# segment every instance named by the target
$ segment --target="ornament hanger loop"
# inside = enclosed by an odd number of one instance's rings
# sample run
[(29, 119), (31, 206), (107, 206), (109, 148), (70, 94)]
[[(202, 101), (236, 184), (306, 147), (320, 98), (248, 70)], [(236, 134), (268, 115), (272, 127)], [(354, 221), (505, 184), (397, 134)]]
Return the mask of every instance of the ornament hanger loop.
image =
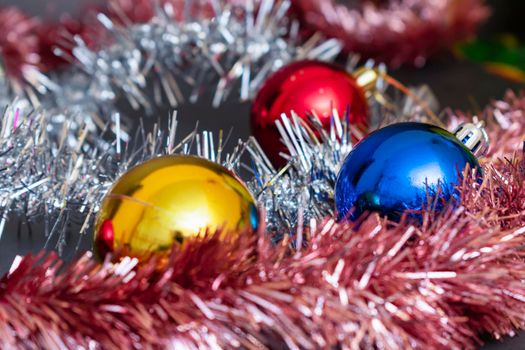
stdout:
[(473, 123), (463, 123), (458, 126), (453, 133), (475, 156), (479, 158), (484, 156), (488, 153), (490, 142), (488, 135), (484, 127), (486, 122), (482, 121), (478, 121), (476, 116), (474, 118)]

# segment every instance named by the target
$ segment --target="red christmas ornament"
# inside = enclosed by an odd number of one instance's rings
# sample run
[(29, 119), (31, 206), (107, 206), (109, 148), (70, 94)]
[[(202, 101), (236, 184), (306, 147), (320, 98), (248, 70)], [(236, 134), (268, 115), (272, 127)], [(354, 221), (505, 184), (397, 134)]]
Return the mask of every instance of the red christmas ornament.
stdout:
[(315, 112), (324, 127), (329, 130), (331, 116), (334, 109), (343, 117), (348, 107), (350, 122), (361, 129), (366, 129), (368, 122), (368, 105), (362, 88), (358, 86), (353, 76), (346, 71), (334, 65), (318, 61), (300, 61), (285, 66), (269, 77), (255, 98), (251, 112), (251, 125), (253, 134), (274, 165), (279, 166), (283, 165), (286, 161), (278, 154), (287, 150), (280, 140), (280, 135), (275, 124), (276, 120), (280, 119), (282, 113), (289, 115), (292, 110), (302, 118), (306, 118), (309, 113)]

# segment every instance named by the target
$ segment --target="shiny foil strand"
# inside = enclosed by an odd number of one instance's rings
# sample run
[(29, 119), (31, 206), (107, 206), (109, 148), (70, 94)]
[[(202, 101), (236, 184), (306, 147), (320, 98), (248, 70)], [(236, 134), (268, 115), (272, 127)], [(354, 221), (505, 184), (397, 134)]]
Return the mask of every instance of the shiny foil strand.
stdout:
[[(2, 175), (0, 182), (0, 236), (4, 233), (5, 225), (13, 220), (23, 223), (44, 222), (47, 237), (46, 247), (53, 247), (61, 251), (65, 244), (65, 226), (71, 223), (77, 223), (83, 232), (89, 227), (88, 223), (96, 211), (97, 203), (110, 185), (114, 175), (115, 149), (112, 144), (117, 133), (122, 143), (130, 140), (126, 132), (128, 123), (124, 120), (116, 131), (113, 121), (108, 121), (106, 116), (118, 116), (111, 102), (85, 98), (86, 81), (79, 80), (77, 76), (66, 85), (62, 85), (50, 75), (46, 75), (35, 67), (24, 69), (23, 80), (18, 79), (8, 72), (4, 62), (0, 61), (0, 113), (2, 120), (0, 127), (0, 167)], [(83, 235), (75, 236), (80, 240)]]
[[(107, 112), (109, 116), (114, 113), (111, 105), (90, 101), (86, 102), (80, 95), (85, 93), (85, 89), (73, 89), (71, 84), (65, 89), (39, 70), (39, 65), (23, 64), (19, 75), (14, 74), (9, 62), (12, 58), (0, 60), (0, 114), (2, 118), (0, 125), (0, 167), (2, 175), (0, 182), (0, 235), (4, 233), (4, 229), (8, 221), (30, 222), (44, 220), (49, 239), (47, 247), (53, 236), (63, 237), (57, 240), (56, 247), (60, 250), (64, 243), (62, 226), (73, 220), (69, 215), (73, 213), (90, 216), (87, 203), (91, 203), (100, 191), (98, 172), (100, 161), (109, 158), (101, 156), (111, 151), (111, 132), (107, 131), (108, 123), (100, 116)], [(29, 23), (19, 24), (24, 30), (8, 28), (7, 33), (11, 30), (23, 33), (25, 28), (35, 34), (38, 22), (22, 15), (13, 9), (0, 10), (0, 14), (11, 17), (4, 24), (21, 16)], [(13, 52), (4, 42), (0, 42), (0, 56)], [(125, 132), (126, 126), (122, 126), (121, 136), (124, 141), (129, 137)], [(5, 34), (10, 40), (25, 40), (15, 35)], [(29, 39), (27, 43), (20, 43), (20, 48), (33, 42)], [(18, 63), (24, 63), (19, 54), (16, 59)]]
[(6, 221), (19, 217), (31, 221), (48, 217), (53, 220), (63, 218), (64, 211), (70, 210), (76, 212), (98, 198), (96, 195), (98, 187), (104, 183), (93, 171), (100, 168), (99, 163), (100, 151), (104, 145), (95, 145), (91, 142), (103, 141), (101, 139), (92, 140), (88, 135), (85, 125), (74, 130), (68, 120), (59, 127), (53, 124), (48, 115), (33, 110), (27, 100), (17, 100), (8, 106), (3, 115), (3, 120), (0, 130), (0, 164), (2, 164), (2, 175), (0, 183), (0, 209), (2, 216), (0, 227), (2, 233)]
[(333, 0), (294, 0), (294, 7), (303, 21), (303, 28), (321, 32), (328, 37), (336, 38), (342, 42), (345, 50), (385, 63), (394, 68), (404, 64), (420, 66), (431, 56), (447, 48), (451, 48), (455, 43), (471, 38), (476, 33), (478, 26), (489, 16), (490, 11), (483, 0), (417, 0), (355, 1), (344, 3)]
[[(331, 60), (340, 52), (341, 46), (337, 40), (323, 40), (318, 34), (305, 41), (299, 39), (297, 22), (290, 20), (287, 11), (292, 3), (288, 0), (264, 0), (260, 2), (252, 0), (240, 3), (223, 2), (214, 0), (197, 4), (187, 1), (150, 1), (150, 5), (140, 4), (146, 8), (144, 17), (137, 18), (126, 1), (114, 1), (110, 3), (111, 12), (99, 12), (91, 25), (98, 28), (97, 41), (89, 40), (81, 35), (72, 35), (68, 49), (59, 49), (57, 53), (64, 55), (76, 63), (75, 74), (84, 75), (97, 87), (92, 90), (99, 96), (110, 96), (126, 98), (134, 109), (142, 108), (148, 113), (165, 100), (173, 108), (187, 100), (194, 102), (206, 91), (214, 91), (213, 105), (218, 106), (230, 95), (235, 93), (243, 101), (254, 95), (267, 76), (290, 61), (308, 58), (312, 59)], [(147, 91), (155, 91), (152, 97)]]

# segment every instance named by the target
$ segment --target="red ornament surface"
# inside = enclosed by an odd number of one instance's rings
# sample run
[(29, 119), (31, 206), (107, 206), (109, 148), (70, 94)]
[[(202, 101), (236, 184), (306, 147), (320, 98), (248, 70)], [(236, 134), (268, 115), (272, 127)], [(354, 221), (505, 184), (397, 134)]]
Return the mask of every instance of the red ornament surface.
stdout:
[(114, 253), (114, 229), (113, 224), (111, 220), (105, 220), (101, 225), (99, 233), (95, 242), (96, 247), (95, 251), (99, 251), (99, 258), (103, 259), (108, 253)]
[(349, 109), (349, 118), (351, 123), (361, 129), (366, 129), (368, 122), (368, 105), (363, 91), (357, 84), (353, 76), (346, 71), (334, 65), (317, 61), (300, 61), (285, 66), (269, 77), (257, 95), (253, 103), (251, 113), (251, 125), (253, 134), (269, 157), (273, 164), (277, 166), (283, 165), (286, 161), (278, 154), (287, 150), (280, 140), (280, 135), (275, 124), (276, 120), (280, 119), (282, 112), (289, 116), (292, 110), (302, 118), (307, 118), (308, 113), (315, 112), (325, 128), (329, 129), (332, 110), (337, 110), (340, 117), (344, 116), (347, 108)]

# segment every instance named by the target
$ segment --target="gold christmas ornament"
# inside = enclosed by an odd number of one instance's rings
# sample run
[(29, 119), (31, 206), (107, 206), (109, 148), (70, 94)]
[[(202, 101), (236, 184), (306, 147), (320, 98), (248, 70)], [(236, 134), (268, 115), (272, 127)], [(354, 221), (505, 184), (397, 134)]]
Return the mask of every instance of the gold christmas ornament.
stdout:
[(231, 172), (220, 165), (204, 159), (192, 156), (174, 155), (152, 159), (133, 168), (123, 175), (114, 185), (103, 201), (96, 223), (94, 239), (94, 250), (97, 256), (102, 258), (109, 252), (116, 253), (120, 256), (146, 257), (153, 253), (167, 255), (175, 242), (183, 246), (188, 239), (204, 235), (207, 230), (212, 232), (217, 229), (255, 234), (259, 221), (259, 216), (254, 198), (243, 183)]

